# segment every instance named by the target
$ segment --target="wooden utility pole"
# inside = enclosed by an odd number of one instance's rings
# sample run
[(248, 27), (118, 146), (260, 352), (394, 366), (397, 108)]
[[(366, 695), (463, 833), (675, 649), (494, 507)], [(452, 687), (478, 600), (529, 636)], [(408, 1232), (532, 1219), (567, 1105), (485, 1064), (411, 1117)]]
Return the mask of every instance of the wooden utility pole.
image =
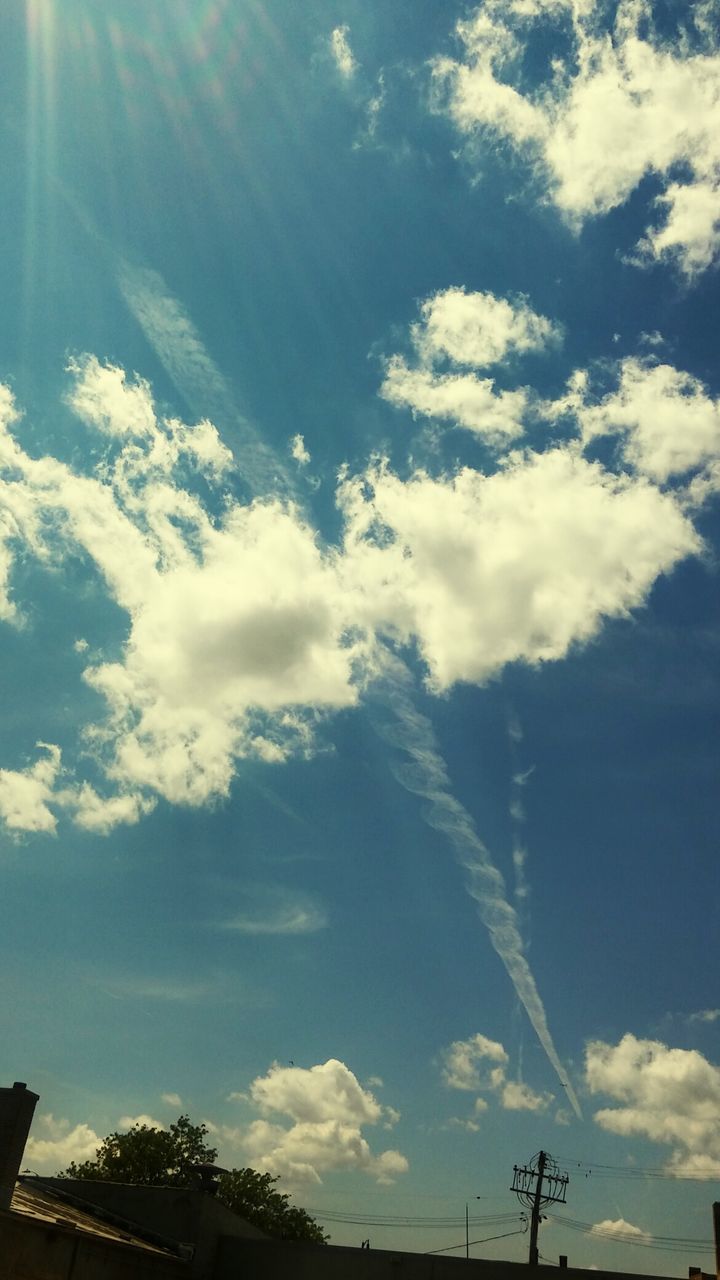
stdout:
[(528, 1263), (536, 1267), (539, 1262), (538, 1237), (539, 1226), (542, 1219), (541, 1209), (551, 1203), (565, 1203), (565, 1193), (569, 1179), (567, 1174), (561, 1174), (555, 1161), (548, 1154), (541, 1150), (532, 1160), (527, 1167), (514, 1166), (514, 1177), (511, 1189), (531, 1211), (531, 1229)]

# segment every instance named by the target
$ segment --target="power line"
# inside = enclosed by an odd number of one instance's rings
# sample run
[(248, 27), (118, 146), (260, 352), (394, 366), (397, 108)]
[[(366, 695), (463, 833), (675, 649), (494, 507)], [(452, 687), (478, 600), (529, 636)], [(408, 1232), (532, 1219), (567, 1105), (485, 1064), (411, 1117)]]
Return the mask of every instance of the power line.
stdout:
[[(362, 1226), (377, 1226), (442, 1229), (458, 1228), (465, 1224), (465, 1217), (456, 1216), (434, 1217), (429, 1216), (417, 1217), (402, 1215), (366, 1214), (329, 1210), (307, 1209), (311, 1217), (326, 1222), (334, 1222)], [(472, 1226), (487, 1225), (499, 1225), (515, 1223), (523, 1217), (514, 1212), (494, 1215), (471, 1215), (469, 1221)]]
[(466, 1248), (468, 1244), (471, 1246), (509, 1237), (518, 1234), (525, 1234), (527, 1230), (527, 1222), (525, 1227), (519, 1230), (485, 1238), (480, 1240), (465, 1242), (455, 1245), (426, 1251), (426, 1254), (436, 1254), (453, 1251), (457, 1249)]
[(567, 1165), (575, 1165), (578, 1169), (587, 1171), (587, 1175), (593, 1175), (597, 1178), (630, 1179), (656, 1179), (698, 1181), (720, 1181), (720, 1170), (716, 1167), (709, 1166), (705, 1169), (700, 1168), (691, 1172), (672, 1171), (664, 1167), (617, 1166), (576, 1159), (576, 1157), (560, 1156), (561, 1161)]
[(547, 1215), (550, 1220), (568, 1229), (608, 1241), (654, 1249), (667, 1252), (681, 1252), (686, 1253), (690, 1251), (706, 1253), (712, 1253), (715, 1247), (711, 1241), (682, 1237), (663, 1237), (644, 1233), (642, 1238), (634, 1233), (603, 1230), (597, 1225), (551, 1213)]

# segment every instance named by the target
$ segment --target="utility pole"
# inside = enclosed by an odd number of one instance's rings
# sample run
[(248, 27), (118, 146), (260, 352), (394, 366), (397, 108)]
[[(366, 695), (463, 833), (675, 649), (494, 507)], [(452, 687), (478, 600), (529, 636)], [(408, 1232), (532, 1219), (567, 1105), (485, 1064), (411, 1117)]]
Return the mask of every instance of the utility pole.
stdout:
[(551, 1203), (565, 1203), (565, 1193), (569, 1179), (567, 1174), (561, 1174), (555, 1161), (545, 1152), (541, 1150), (525, 1167), (513, 1166), (514, 1177), (511, 1189), (523, 1204), (531, 1210), (531, 1228), (528, 1264), (535, 1266), (539, 1264), (538, 1231), (542, 1216), (541, 1209)]

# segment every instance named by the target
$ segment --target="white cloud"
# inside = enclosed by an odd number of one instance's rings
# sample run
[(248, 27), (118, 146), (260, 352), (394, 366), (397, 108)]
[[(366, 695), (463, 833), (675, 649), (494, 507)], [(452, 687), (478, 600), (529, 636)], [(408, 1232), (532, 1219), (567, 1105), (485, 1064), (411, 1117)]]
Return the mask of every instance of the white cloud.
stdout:
[(133, 825), (154, 809), (155, 801), (150, 797), (130, 792), (122, 792), (106, 797), (101, 797), (89, 783), (85, 782), (73, 793), (67, 792), (67, 807), (74, 808), (74, 822), (83, 829), (99, 834), (107, 834), (118, 825)]
[[(340, 547), (325, 548), (299, 506), (275, 497), (243, 504), (221, 491), (214, 507), (200, 500), (205, 484), (222, 484), (229, 457), (213, 425), (203, 419), (195, 428), (157, 416), (148, 385), (88, 356), (75, 362), (70, 403), (110, 438), (93, 473), (81, 475), (53, 457), (30, 457), (12, 433), (20, 419), (6, 388), (0, 397), (0, 492), (7, 535), (0, 564), (0, 613), (17, 623), (17, 609), (9, 594), (16, 548), (59, 567), (64, 556), (84, 553), (127, 620), (127, 640), (112, 662), (86, 640), (76, 651), (85, 660), (84, 678), (105, 702), (106, 714), (83, 728), (82, 747), (101, 771), (101, 785), (61, 772), (58, 748), (27, 769), (0, 771), (0, 814), (10, 828), (51, 832), (61, 808), (86, 830), (101, 833), (142, 818), (160, 798), (197, 806), (228, 793), (239, 760), (252, 755), (270, 764), (311, 751), (319, 718), (355, 704), (382, 666), (382, 641), (416, 645), (431, 689), (442, 692), (458, 681), (486, 682), (510, 662), (554, 661), (597, 634), (606, 618), (624, 616), (644, 603), (656, 578), (702, 548), (689, 511), (720, 486), (719, 409), (700, 382), (668, 365), (628, 359), (616, 365), (617, 387), (596, 404), (588, 401), (589, 373), (579, 370), (558, 402), (533, 401), (534, 411), (550, 421), (574, 415), (579, 439), (506, 454), (492, 475), (466, 467), (451, 475), (412, 471), (402, 479), (379, 460), (357, 475), (342, 474), (337, 495), (345, 525)], [(421, 362), (413, 371), (398, 356), (389, 362), (383, 394), (417, 408), (427, 392), (426, 412), (455, 415), (499, 445), (520, 429), (526, 391), (496, 391), (490, 379), (438, 371), (432, 361), (496, 359), (549, 342), (556, 331), (522, 299), (512, 303), (456, 289), (435, 294), (424, 306), (412, 336)], [(607, 431), (620, 434), (624, 475), (583, 457), (583, 448)], [(319, 920), (299, 914), (276, 921), (277, 929), (307, 930)], [(685, 492), (661, 492), (660, 483), (681, 475)], [(471, 389), (462, 409), (456, 396), (461, 386)], [(256, 928), (243, 914), (237, 928)]]
[[(93, 560), (113, 599), (129, 615), (130, 633), (121, 661), (88, 663), (83, 676), (107, 700), (107, 720), (88, 729), (88, 739), (116, 793), (102, 798), (88, 785), (65, 795), (81, 826), (104, 832), (120, 821), (134, 821), (150, 807), (146, 794), (159, 794), (172, 801), (198, 804), (227, 791), (237, 757), (255, 753), (265, 760), (284, 759), (290, 749), (306, 750), (317, 710), (353, 705), (358, 695), (351, 680), (359, 646), (347, 640), (348, 606), (341, 596), (334, 555), (321, 552), (314, 533), (294, 507), (276, 500), (244, 506), (229, 501), (221, 518), (213, 522), (196, 496), (173, 480), (172, 472), (182, 453), (191, 455), (192, 466), (216, 480), (226, 453), (209, 423), (192, 430), (172, 421), (156, 428), (146, 419), (146, 439), (122, 448), (114, 461), (103, 459), (100, 477), (79, 475), (52, 458), (31, 459), (6, 431), (0, 440), (0, 462), (14, 470), (4, 489), (27, 543), (40, 555), (79, 547)], [(31, 820), (37, 829), (52, 829), (54, 821), (43, 799), (51, 782), (46, 762), (25, 774), (5, 774), (5, 817), (14, 826)], [(122, 378), (100, 378), (91, 361), (76, 369), (78, 378), (93, 381), (92, 414), (117, 422), (122, 417), (126, 385)]]
[(596, 1111), (594, 1119), (605, 1130), (625, 1136), (639, 1135), (674, 1147), (668, 1167), (678, 1172), (697, 1173), (720, 1172), (720, 1069), (697, 1051), (671, 1048), (662, 1043), (627, 1034), (615, 1045), (593, 1040), (586, 1048), (586, 1079), (591, 1094), (607, 1094), (621, 1105)]
[(344, 79), (351, 79), (354, 75), (358, 66), (349, 42), (349, 28), (346, 24), (337, 27), (332, 31), (329, 43), (331, 55), (339, 72)]
[(26, 1144), (23, 1166), (35, 1173), (53, 1176), (72, 1162), (79, 1163), (93, 1159), (102, 1140), (87, 1124), (79, 1124), (72, 1127), (67, 1119), (56, 1120), (50, 1112), (35, 1118), (33, 1130)]
[(542, 350), (560, 340), (559, 330), (551, 321), (533, 311), (526, 298), (521, 296), (511, 301), (488, 292), (467, 292), (463, 287), (450, 287), (426, 298), (420, 305), (421, 320), (412, 326), (411, 333), (414, 346), (427, 364), (445, 356), (456, 364), (479, 368), (501, 363), (511, 354)]
[(559, 331), (550, 321), (534, 312), (524, 297), (510, 301), (487, 292), (467, 292), (462, 288), (450, 287), (429, 297), (420, 304), (420, 320), (411, 326), (410, 336), (420, 363), (412, 369), (399, 354), (387, 359), (381, 395), (392, 404), (472, 430), (493, 445), (505, 444), (522, 433), (522, 421), (527, 405), (527, 394), (523, 389), (496, 391), (493, 380), (467, 371), (438, 372), (437, 362), (449, 361), (453, 365), (481, 369), (504, 361), (510, 354), (541, 350), (559, 339)]
[(323, 1172), (345, 1169), (365, 1172), (381, 1183), (387, 1183), (408, 1169), (407, 1159), (395, 1149), (375, 1155), (361, 1132), (363, 1127), (380, 1123), (393, 1124), (398, 1117), (394, 1109), (383, 1107), (369, 1090), (363, 1089), (350, 1069), (337, 1059), (308, 1068), (272, 1066), (266, 1076), (255, 1078), (250, 1087), (250, 1096), (262, 1117), (281, 1116), (289, 1118), (290, 1126), (263, 1118), (251, 1122), (242, 1141), (250, 1163), (295, 1182), (321, 1182)]
[(182, 1100), (179, 1094), (174, 1092), (162, 1093), (161, 1098), (166, 1104), (175, 1108), (182, 1108)]
[(650, 1233), (621, 1218), (613, 1220), (606, 1219), (592, 1225), (590, 1234), (595, 1236), (606, 1237), (623, 1240), (628, 1243), (633, 1240), (642, 1241), (651, 1239)]
[(387, 401), (399, 407), (408, 407), (415, 413), (451, 422), (455, 426), (466, 428), (485, 438), (490, 444), (502, 444), (522, 434), (522, 416), (526, 406), (526, 394), (521, 390), (495, 392), (492, 379), (480, 379), (473, 374), (439, 374), (423, 368), (410, 369), (401, 356), (394, 356), (387, 362), (381, 394)]
[(510, 455), (502, 469), (488, 477), (468, 468), (438, 480), (418, 471), (404, 482), (381, 463), (341, 484), (339, 496), (346, 520), (346, 572), (364, 601), (358, 612), (367, 625), (409, 641), (415, 637), (434, 689), (446, 689), (458, 680), (483, 682), (510, 661), (537, 663), (565, 656), (572, 644), (592, 638), (607, 617), (622, 616), (643, 603), (655, 579), (686, 556), (700, 551), (700, 540), (676, 501), (641, 478), (617, 477), (567, 447)]
[[(612, 32), (603, 26), (593, 5), (579, 6), (564, 24), (572, 46), (564, 62), (557, 56), (545, 82), (532, 92), (524, 89), (521, 76), (523, 54), (533, 35), (533, 19), (546, 19), (549, 5), (502, 5), (494, 0), (455, 27), (463, 56), (437, 58), (432, 67), (438, 107), (448, 112), (460, 132), (469, 137), (480, 131), (500, 136), (525, 152), (544, 180), (548, 196), (572, 225), (622, 205), (647, 174), (653, 174), (665, 183), (658, 205), (666, 220), (650, 228), (639, 244), (642, 255), (656, 259), (671, 258), (690, 276), (709, 265), (720, 243), (720, 57), (714, 32), (699, 21), (693, 31), (691, 8), (687, 13), (688, 30), (675, 41), (666, 41), (653, 30), (650, 5), (642, 0), (620, 0)], [(675, 177), (678, 166), (686, 167), (682, 180)]]
[(500, 1096), (503, 1109), (513, 1111), (528, 1111), (533, 1112), (546, 1111), (554, 1096), (550, 1093), (539, 1093), (531, 1089), (528, 1085), (521, 1081), (506, 1081), (502, 1087)]
[(61, 752), (56, 745), (39, 742), (37, 746), (46, 753), (38, 761), (22, 770), (0, 769), (0, 818), (9, 830), (53, 833), (56, 828), (56, 818), (49, 806), (54, 800), (54, 790), (61, 766)]
[(585, 376), (576, 377), (576, 412), (585, 442), (602, 435), (620, 434), (623, 438), (622, 455), (625, 462), (660, 483), (711, 463), (720, 457), (720, 401), (711, 398), (700, 380), (667, 364), (660, 364), (628, 357), (617, 366), (618, 387), (598, 402), (588, 395), (589, 387)]
[(126, 1115), (119, 1118), (118, 1125), (119, 1131), (124, 1132), (136, 1127), (144, 1127), (164, 1130), (166, 1127), (162, 1122), (154, 1119), (150, 1114), (142, 1113), (134, 1116)]
[(713, 1023), (720, 1019), (720, 1009), (715, 1008), (702, 1010), (689, 1015), (688, 1021), (692, 1022)]
[(464, 1041), (454, 1041), (444, 1053), (443, 1077), (449, 1087), (460, 1090), (473, 1091), (484, 1087), (479, 1068), (488, 1062), (505, 1065), (508, 1061), (508, 1055), (501, 1044), (478, 1033)]
[(291, 455), (297, 461), (300, 466), (306, 466), (311, 461), (311, 456), (305, 445), (304, 437), (300, 434), (295, 434), (291, 440)]
[[(509, 1111), (525, 1111), (536, 1112), (545, 1111), (553, 1100), (552, 1093), (538, 1093), (521, 1080), (508, 1080), (506, 1073), (509, 1057), (502, 1044), (478, 1033), (464, 1041), (453, 1042), (442, 1054), (444, 1082), (451, 1088), (464, 1091), (482, 1091), (494, 1093), (502, 1109)], [(474, 1115), (468, 1119), (455, 1121), (472, 1131), (478, 1130), (477, 1117), (488, 1109), (488, 1104), (482, 1096), (475, 1099)]]
[(154, 435), (157, 425), (150, 387), (146, 381), (136, 376), (133, 382), (129, 382), (125, 371), (117, 366), (101, 364), (94, 355), (85, 355), (77, 359), (70, 359), (67, 370), (75, 375), (74, 385), (68, 396), (69, 405), (79, 417), (105, 434), (118, 437), (131, 436), (140, 437)]

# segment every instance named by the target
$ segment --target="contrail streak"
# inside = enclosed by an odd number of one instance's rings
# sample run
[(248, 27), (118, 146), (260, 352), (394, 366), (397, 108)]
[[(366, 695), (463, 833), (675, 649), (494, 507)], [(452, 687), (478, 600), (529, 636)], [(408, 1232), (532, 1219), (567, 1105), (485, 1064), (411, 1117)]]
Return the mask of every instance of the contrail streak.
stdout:
[[(379, 733), (411, 757), (411, 763), (396, 765), (395, 772), (400, 784), (431, 802), (425, 820), (448, 838), (468, 876), (468, 891), (478, 904), (479, 915), (489, 932), (492, 944), (506, 968), (516, 992), (578, 1118), (583, 1118), (575, 1092), (554, 1046), (541, 997), (526, 958), (516, 912), (507, 899), (505, 881), (476, 832), (470, 814), (452, 795), (449, 777), (430, 721), (414, 706), (409, 693), (412, 678), (405, 665), (386, 648), (381, 647), (384, 675), (373, 685), (369, 696), (393, 714), (393, 723), (378, 725)], [(230, 389), (182, 305), (170, 294), (161, 275), (152, 269), (134, 267), (121, 259), (117, 274), (122, 294), (168, 374), (195, 414), (234, 429), (229, 443), (253, 496), (295, 497), (295, 483), (273, 449), (237, 409)]]
[(411, 677), (403, 663), (386, 651), (384, 676), (371, 693), (394, 716), (391, 723), (381, 720), (377, 727), (382, 736), (407, 754), (412, 762), (396, 766), (395, 773), (402, 785), (430, 802), (424, 819), (447, 837), (454, 848), (458, 862), (466, 870), (468, 891), (477, 903), (480, 917), (489, 932), (492, 945), (505, 967), (528, 1017), (577, 1117), (583, 1119), (579, 1102), (554, 1045), (537, 985), (526, 958), (516, 912), (508, 900), (504, 879), (476, 831), (470, 814), (452, 794), (446, 766), (440, 754), (431, 722), (414, 706), (409, 693)]
[(133, 266), (121, 259), (117, 271), (119, 287), (127, 305), (138, 322), (167, 373), (194, 413), (200, 418), (210, 417), (216, 427), (224, 428), (225, 441), (234, 453), (244, 479), (253, 496), (294, 496), (294, 486), (291, 477), (273, 449), (256, 428), (238, 409), (226, 379), (207, 351), (200, 336), (183, 306), (169, 291), (161, 275), (153, 269)]

